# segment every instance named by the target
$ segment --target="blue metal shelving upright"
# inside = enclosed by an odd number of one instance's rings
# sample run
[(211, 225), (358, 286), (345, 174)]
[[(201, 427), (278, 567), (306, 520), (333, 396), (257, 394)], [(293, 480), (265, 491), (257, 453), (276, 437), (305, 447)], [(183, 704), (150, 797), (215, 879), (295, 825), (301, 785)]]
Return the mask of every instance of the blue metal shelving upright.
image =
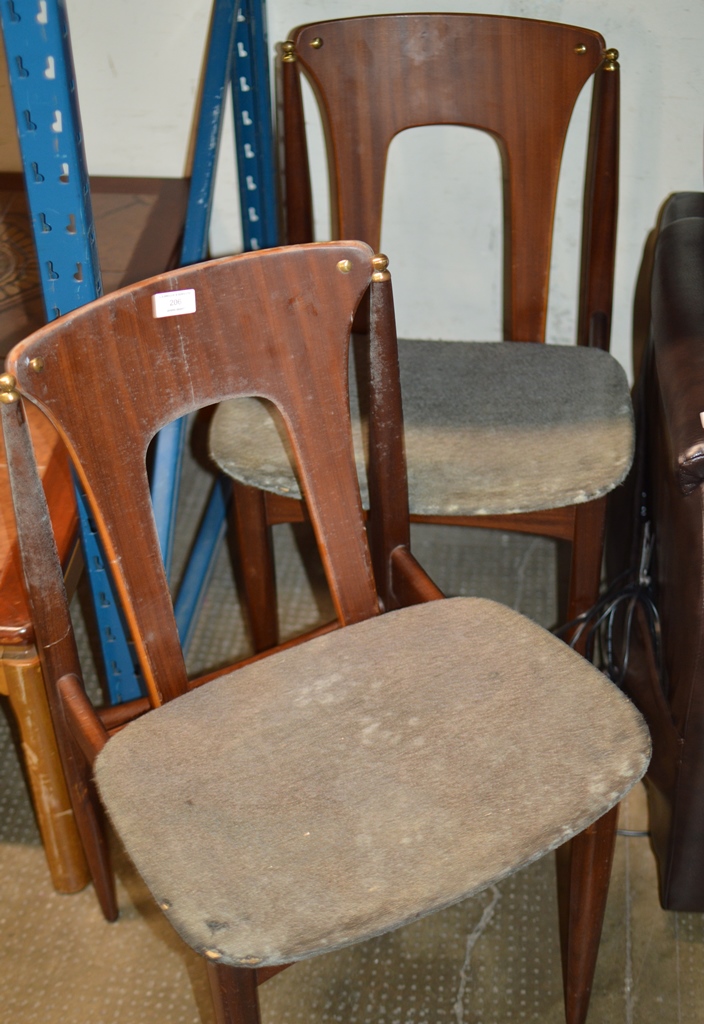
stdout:
[[(47, 322), (100, 296), (102, 289), (66, 8), (64, 0), (2, 0), (0, 12), (28, 200)], [(80, 531), (86, 565), (89, 571), (109, 688), (116, 699), (124, 699), (135, 688), (135, 662), (97, 539), (82, 494), (77, 490)]]
[[(102, 290), (65, 0), (0, 0), (0, 12), (28, 198), (47, 321), (98, 297)], [(211, 19), (182, 258), (183, 265), (207, 258), (207, 240), (226, 89), (232, 87), (245, 249), (276, 245), (276, 197), (264, 0), (215, 0)], [(101, 639), (108, 687), (113, 701), (126, 700), (141, 693), (130, 645), (85, 506), (79, 494), (81, 534)], [(189, 639), (217, 544), (225, 527), (226, 487), (217, 484), (177, 600), (177, 619), (184, 643)], [(156, 517), (166, 564), (169, 560), (185, 426), (181, 423), (160, 441), (153, 487)]]
[[(206, 258), (216, 170), (228, 85), (232, 98), (244, 251), (275, 246), (278, 238), (278, 214), (275, 166), (271, 126), (271, 110), (265, 0), (215, 0), (207, 49), (206, 67), (197, 122), (195, 152), (181, 261), (184, 266)], [(231, 486), (223, 477), (215, 483), (175, 601), (176, 622), (184, 649), (190, 643), (205, 590), (225, 528)], [(183, 422), (171, 425), (159, 435), (152, 488), (155, 513), (166, 565), (170, 566), (179, 473), (186, 427)]]

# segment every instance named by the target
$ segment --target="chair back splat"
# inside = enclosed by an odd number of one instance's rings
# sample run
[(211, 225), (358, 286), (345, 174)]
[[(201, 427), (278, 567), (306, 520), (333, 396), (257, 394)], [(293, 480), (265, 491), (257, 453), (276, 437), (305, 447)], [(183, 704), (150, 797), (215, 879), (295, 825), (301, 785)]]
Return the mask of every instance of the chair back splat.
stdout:
[[(149, 442), (163, 425), (198, 408), (234, 395), (261, 396), (276, 405), (292, 431), (291, 448), (300, 456), (301, 472), (339, 617), (346, 624), (376, 613), (377, 605), (349, 437), (347, 374), (351, 316), (370, 282), (372, 253), (365, 244), (331, 244), (297, 250), (286, 262), (279, 253), (200, 266), (110, 296), (36, 333), (26, 347), (17, 347), (8, 365), (22, 392), (32, 397), (58, 426), (86, 490), (99, 511), (97, 524), (137, 648), (151, 699), (157, 705), (185, 691), (186, 676), (153, 522), (145, 462)], [(302, 364), (307, 367), (304, 389), (290, 387)], [(300, 284), (292, 290), (285, 274), (289, 265)], [(191, 303), (194, 312), (179, 311), (178, 303)], [(117, 461), (127, 470), (117, 475), (112, 469)], [(339, 513), (357, 508), (359, 516)], [(260, 295), (269, 296), (263, 309)]]
[[(544, 341), (553, 221), (561, 159), (570, 118), (579, 93), (592, 75), (597, 74), (592, 110), (591, 147), (585, 193), (585, 209), (596, 211), (598, 224), (589, 216), (585, 221), (582, 289), (587, 316), (587, 299), (593, 300), (610, 321), (612, 265), (601, 263), (598, 287), (591, 279), (595, 244), (606, 257), (614, 246), (616, 209), (618, 74), (614, 60), (605, 60), (604, 39), (596, 32), (572, 26), (518, 18), (477, 15), (404, 14), (342, 20), (301, 27), (285, 45), (282, 73), (288, 80), (284, 86), (286, 166), (301, 169), (304, 150), (298, 75), (302, 69), (315, 91), (324, 121), (331, 167), (333, 238), (362, 238), (379, 249), (386, 160), (391, 140), (405, 129), (433, 124), (459, 125), (484, 130), (493, 136), (500, 150), (504, 182), (504, 337), (516, 341)], [(309, 183), (304, 172), (288, 175), (287, 217), (289, 242), (307, 241), (313, 237)], [(578, 332), (585, 342), (588, 324)]]

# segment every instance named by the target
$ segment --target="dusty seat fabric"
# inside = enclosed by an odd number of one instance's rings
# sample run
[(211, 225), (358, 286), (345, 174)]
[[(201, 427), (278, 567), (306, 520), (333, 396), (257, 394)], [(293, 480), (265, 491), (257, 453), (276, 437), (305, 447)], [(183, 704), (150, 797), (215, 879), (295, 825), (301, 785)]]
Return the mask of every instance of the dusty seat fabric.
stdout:
[[(624, 479), (633, 458), (633, 420), (627, 377), (618, 362), (600, 349), (523, 343), (462, 343), (401, 340), (399, 346), (411, 513), (429, 515), (502, 514), (559, 507), (599, 498)], [(222, 404), (213, 421), (210, 438), (211, 455), (222, 470), (245, 484), (296, 497), (301, 495), (283, 439), (283, 428), (263, 401), (253, 399)], [(361, 425), (357, 414), (354, 425), (356, 456), (364, 502), (368, 501)], [(351, 374), (352, 410), (358, 409), (355, 379)]]
[(134, 862), (174, 926), (194, 949), (227, 964), (283, 964), (359, 941), (462, 899), (566, 841), (617, 802), (644, 772), (650, 755), (648, 733), (633, 706), (596, 670), (557, 639), (511, 610), (482, 599), (460, 598), (403, 609), (338, 631), (215, 680), (133, 723), (113, 738), (97, 759), (96, 776), (101, 795)]

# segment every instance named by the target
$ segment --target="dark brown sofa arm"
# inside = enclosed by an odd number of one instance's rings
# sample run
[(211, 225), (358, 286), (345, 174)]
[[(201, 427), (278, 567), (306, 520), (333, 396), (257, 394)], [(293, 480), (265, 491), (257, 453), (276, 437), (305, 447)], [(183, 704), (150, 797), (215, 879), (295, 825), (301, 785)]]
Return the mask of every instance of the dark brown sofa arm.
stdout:
[[(656, 247), (652, 285), (652, 333), (653, 353), (673, 471), (683, 493), (688, 495), (704, 481), (704, 299), (704, 196), (698, 193), (676, 195), (664, 208)], [(691, 216), (692, 212), (701, 210), (701, 216)]]

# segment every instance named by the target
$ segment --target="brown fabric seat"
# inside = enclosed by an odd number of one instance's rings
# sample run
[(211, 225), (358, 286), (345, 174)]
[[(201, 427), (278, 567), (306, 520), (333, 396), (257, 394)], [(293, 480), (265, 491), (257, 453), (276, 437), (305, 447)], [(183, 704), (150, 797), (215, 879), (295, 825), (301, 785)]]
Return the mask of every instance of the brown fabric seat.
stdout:
[[(603, 496), (624, 479), (633, 458), (633, 418), (627, 376), (618, 362), (600, 349), (537, 344), (471, 343), (400, 340), (399, 345), (410, 512), (417, 515), (470, 515), (505, 514), (547, 509), (589, 501)], [(223, 471), (246, 485), (297, 498), (301, 496), (282, 425), (269, 405), (256, 399), (221, 404), (210, 428), (210, 455)], [(364, 441), (354, 372), (350, 375), (356, 459), (363, 501), (368, 508)]]
[(365, 939), (464, 898), (543, 855), (584, 828), (622, 798), (648, 765), (649, 738), (635, 709), (598, 671), (543, 629), (509, 609), (482, 599), (458, 598), (392, 612), (320, 638), (216, 680), (132, 723), (107, 744), (95, 763), (102, 798), (137, 867), (172, 924), (194, 949), (223, 963), (254, 966), (286, 963)]

